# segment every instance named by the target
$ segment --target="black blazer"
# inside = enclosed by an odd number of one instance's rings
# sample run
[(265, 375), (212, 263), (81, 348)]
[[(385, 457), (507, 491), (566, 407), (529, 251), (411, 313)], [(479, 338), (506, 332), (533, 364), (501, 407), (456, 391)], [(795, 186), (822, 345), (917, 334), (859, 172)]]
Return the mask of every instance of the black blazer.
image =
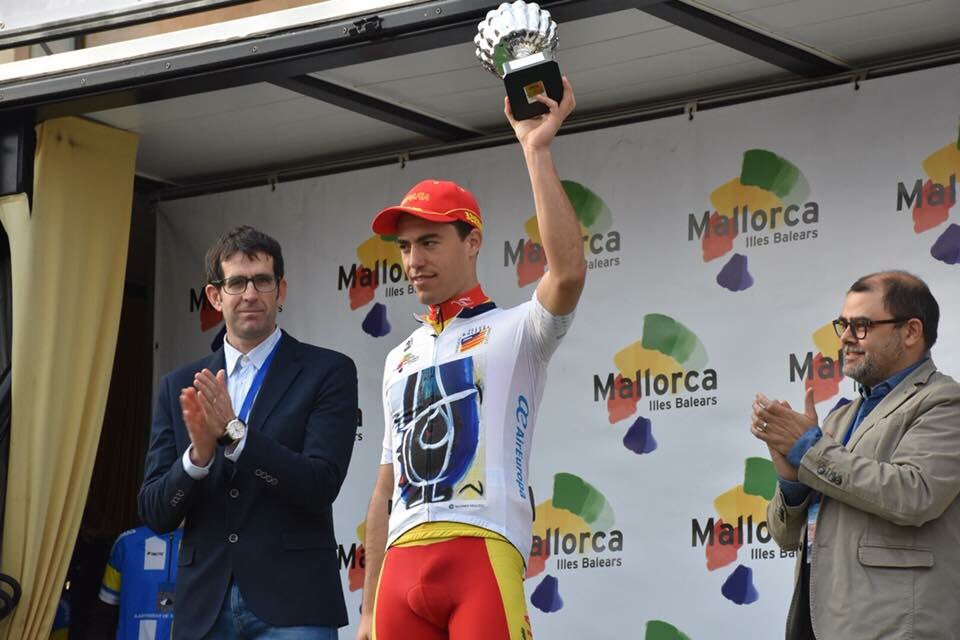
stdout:
[(304, 344), (284, 333), (250, 414), (246, 444), (237, 464), (227, 460), (219, 447), (207, 478), (195, 481), (183, 470), (182, 457), (190, 442), (179, 403), (179, 390), (192, 384), (195, 373), (205, 367), (214, 372), (224, 368), (224, 349), (170, 373), (161, 380), (143, 481), (138, 498), (140, 516), (157, 533), (173, 531), (185, 518), (174, 605), (174, 640), (201, 638), (214, 625), (232, 574), (250, 610), (268, 624), (282, 626), (306, 625), (339, 626), (347, 625), (332, 518), (332, 504), (345, 477), (355, 441), (358, 401), (356, 368), (352, 360), (341, 353)]

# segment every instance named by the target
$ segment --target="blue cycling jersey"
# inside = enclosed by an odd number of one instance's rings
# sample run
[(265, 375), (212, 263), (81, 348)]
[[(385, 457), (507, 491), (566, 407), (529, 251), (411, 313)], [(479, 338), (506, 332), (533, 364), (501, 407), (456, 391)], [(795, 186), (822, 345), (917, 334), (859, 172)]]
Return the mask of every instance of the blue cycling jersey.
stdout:
[(145, 525), (122, 533), (114, 543), (104, 575), (99, 596), (102, 601), (120, 607), (116, 640), (165, 640), (170, 638), (173, 619), (173, 594), (182, 529), (168, 534), (156, 534)]

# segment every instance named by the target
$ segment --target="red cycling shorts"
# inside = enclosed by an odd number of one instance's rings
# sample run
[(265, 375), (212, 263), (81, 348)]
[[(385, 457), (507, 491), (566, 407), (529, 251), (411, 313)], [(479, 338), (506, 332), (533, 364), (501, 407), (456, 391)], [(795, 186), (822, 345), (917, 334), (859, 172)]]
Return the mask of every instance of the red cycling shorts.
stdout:
[(532, 640), (523, 587), (525, 569), (522, 556), (514, 546), (498, 535), (480, 529), (492, 537), (459, 536), (445, 539), (428, 539), (404, 543), (405, 536), (387, 550), (381, 571), (375, 604), (373, 640)]

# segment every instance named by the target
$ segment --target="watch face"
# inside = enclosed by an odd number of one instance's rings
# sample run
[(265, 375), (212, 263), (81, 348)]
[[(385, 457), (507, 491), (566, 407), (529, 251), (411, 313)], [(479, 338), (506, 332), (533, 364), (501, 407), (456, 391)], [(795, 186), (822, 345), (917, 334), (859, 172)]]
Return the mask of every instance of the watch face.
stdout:
[(236, 419), (229, 422), (226, 427), (226, 433), (232, 440), (238, 440), (242, 438), (244, 434), (245, 426), (240, 420)]

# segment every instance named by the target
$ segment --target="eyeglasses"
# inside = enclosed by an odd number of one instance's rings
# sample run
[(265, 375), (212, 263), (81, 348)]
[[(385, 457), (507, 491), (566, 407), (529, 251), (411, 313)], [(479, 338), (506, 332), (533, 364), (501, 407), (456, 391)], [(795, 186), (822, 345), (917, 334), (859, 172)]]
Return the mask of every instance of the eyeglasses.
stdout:
[(274, 291), (277, 285), (277, 280), (273, 275), (265, 274), (258, 274), (251, 277), (239, 276), (232, 276), (222, 280), (212, 281), (211, 284), (220, 287), (225, 293), (233, 295), (239, 295), (246, 291), (248, 283), (252, 282), (256, 291), (263, 293), (268, 293)]
[(840, 317), (832, 321), (832, 324), (837, 336), (840, 337), (848, 327), (850, 328), (855, 338), (861, 340), (865, 338), (869, 330), (876, 325), (887, 324), (894, 324), (903, 323), (911, 318), (894, 318), (882, 320), (873, 320), (865, 318), (860, 318), (848, 319)]

